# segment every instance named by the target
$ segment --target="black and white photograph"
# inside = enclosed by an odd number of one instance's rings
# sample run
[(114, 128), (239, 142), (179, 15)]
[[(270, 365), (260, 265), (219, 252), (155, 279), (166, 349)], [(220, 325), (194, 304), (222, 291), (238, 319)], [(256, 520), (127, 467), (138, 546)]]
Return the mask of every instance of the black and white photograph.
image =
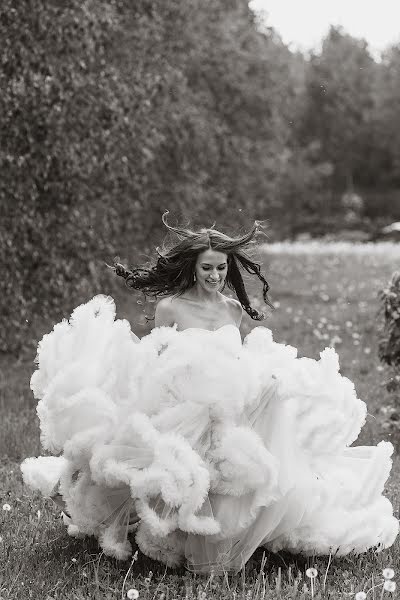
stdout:
[(389, 600), (397, 598), (400, 551), (400, 1), (239, 0), (1, 0), (0, 15), (0, 600)]

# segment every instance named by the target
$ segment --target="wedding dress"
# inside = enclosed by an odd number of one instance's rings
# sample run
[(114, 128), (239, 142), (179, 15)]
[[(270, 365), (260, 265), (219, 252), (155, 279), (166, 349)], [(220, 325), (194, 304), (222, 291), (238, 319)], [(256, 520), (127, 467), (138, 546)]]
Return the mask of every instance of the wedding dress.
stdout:
[(376, 446), (352, 446), (366, 418), (366, 404), (357, 398), (352, 382), (339, 374), (338, 358), (333, 348), (325, 348), (319, 361), (297, 357), (296, 348), (274, 342), (270, 329), (256, 326), (243, 341), (235, 325), (226, 325), (215, 331), (158, 327), (140, 340), (134, 335), (127, 320), (115, 320), (115, 305), (110, 297), (98, 296), (75, 309), (69, 321), (64, 320), (39, 342), (36, 370), (30, 384), (38, 403), (42, 447), (52, 455), (26, 459), (21, 467), (25, 483), (49, 497), (59, 494), (65, 504), (65, 518), (70, 536), (96, 535), (105, 554), (121, 559), (129, 558), (134, 541), (143, 553), (170, 566), (182, 564), (194, 572), (239, 571), (258, 546), (274, 552), (282, 550), (306, 554), (361, 553), (373, 548), (380, 550), (393, 544), (399, 529), (390, 501), (382, 493), (391, 468), (392, 444), (382, 441)]

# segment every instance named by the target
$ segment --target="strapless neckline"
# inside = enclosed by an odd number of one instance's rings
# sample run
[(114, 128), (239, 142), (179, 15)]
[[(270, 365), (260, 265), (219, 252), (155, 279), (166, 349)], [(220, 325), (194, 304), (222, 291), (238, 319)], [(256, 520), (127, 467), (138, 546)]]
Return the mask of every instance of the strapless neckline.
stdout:
[(197, 327), (193, 327), (187, 328), (183, 330), (176, 330), (180, 333), (183, 333), (189, 331), (200, 331), (210, 333), (214, 333), (218, 332), (227, 327), (231, 327), (235, 330), (240, 333), (239, 328), (235, 325), (231, 323), (230, 324), (226, 324), (213, 330), (209, 330), (205, 328)]

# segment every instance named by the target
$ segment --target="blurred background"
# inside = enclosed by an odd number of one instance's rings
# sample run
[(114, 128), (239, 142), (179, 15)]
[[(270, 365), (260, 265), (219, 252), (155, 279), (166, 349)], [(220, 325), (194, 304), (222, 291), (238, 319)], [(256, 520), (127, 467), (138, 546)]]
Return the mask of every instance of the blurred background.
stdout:
[[(250, 226), (254, 219), (267, 219), (269, 242), (313, 237), (355, 241), (378, 240), (397, 231), (384, 228), (400, 218), (400, 41), (378, 48), (334, 23), (314, 49), (293, 45), (269, 20), (267, 1), (227, 0), (46, 0), (2, 0), (0, 7), (0, 248), (2, 260), (0, 292), (0, 352), (18, 356), (57, 320), (97, 292), (119, 294), (124, 287), (105, 266), (117, 255), (125, 264), (145, 263), (165, 236), (160, 214), (169, 209), (171, 223), (190, 221), (191, 225), (212, 226), (231, 233)], [(288, 20), (302, 30), (314, 15), (291, 13)], [(124, 291), (125, 302), (136, 302)]]

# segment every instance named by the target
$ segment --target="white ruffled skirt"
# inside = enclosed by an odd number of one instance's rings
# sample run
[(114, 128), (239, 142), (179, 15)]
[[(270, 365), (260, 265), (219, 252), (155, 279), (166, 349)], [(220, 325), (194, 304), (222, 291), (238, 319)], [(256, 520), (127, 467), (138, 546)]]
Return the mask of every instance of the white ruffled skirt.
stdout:
[(115, 320), (115, 305), (111, 298), (99, 296), (75, 309), (69, 321), (60, 322), (39, 344), (36, 370), (30, 383), (38, 404), (42, 446), (53, 455), (26, 459), (20, 466), (26, 483), (46, 496), (63, 498), (69, 534), (77, 536), (95, 535), (106, 554), (126, 560), (133, 550), (128, 538), (134, 538), (141, 552), (172, 567), (184, 563), (192, 572), (239, 571), (258, 547), (309, 554), (348, 554), (388, 548), (396, 538), (399, 525), (389, 500), (382, 493), (391, 468), (392, 444), (383, 441), (376, 446), (349, 446), (355, 441), (366, 418), (366, 406), (356, 395), (353, 384), (339, 373), (338, 357), (333, 349), (325, 348), (319, 361), (297, 357), (296, 348), (275, 343), (268, 328), (256, 327), (242, 343), (239, 330), (230, 324), (212, 332), (198, 329), (157, 328), (140, 340), (131, 331), (128, 321)]

